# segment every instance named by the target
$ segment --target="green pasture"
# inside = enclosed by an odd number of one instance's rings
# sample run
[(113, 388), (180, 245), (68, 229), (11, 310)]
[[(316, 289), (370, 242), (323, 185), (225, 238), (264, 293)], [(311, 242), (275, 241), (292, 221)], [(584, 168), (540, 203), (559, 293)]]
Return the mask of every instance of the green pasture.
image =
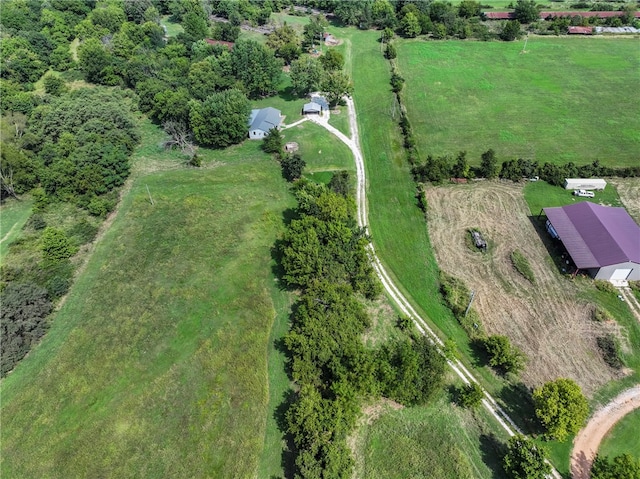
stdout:
[(635, 411), (624, 417), (610, 432), (603, 441), (598, 451), (600, 455), (612, 457), (626, 453), (636, 458), (640, 458), (640, 434), (637, 433), (640, 431), (640, 409)]
[(572, 190), (567, 190), (559, 186), (553, 186), (541, 180), (536, 182), (529, 182), (524, 189), (524, 196), (527, 203), (533, 216), (537, 216), (540, 212), (542, 208), (564, 206), (585, 201), (610, 206), (621, 207), (623, 205), (614, 186), (609, 184), (601, 191), (595, 191), (595, 198), (590, 198), (574, 196)]
[(31, 213), (32, 202), (31, 198), (22, 197), (21, 200), (9, 199), (5, 200), (0, 206), (0, 261), (7, 254), (10, 243), (16, 239), (20, 234), (22, 228), (28, 219)]
[[(415, 307), (431, 324), (443, 339), (453, 338), (463, 354), (463, 361), (470, 365), (472, 356), (467, 337), (449, 310), (443, 303), (439, 292), (438, 269), (429, 238), (424, 215), (417, 205), (415, 194), (416, 190), (402, 146), (402, 137), (397, 125), (399, 112), (388, 82), (390, 77), (388, 61), (384, 59), (378, 42), (379, 32), (344, 29), (340, 33), (351, 46), (350, 61), (355, 88), (354, 94), (368, 185), (369, 230), (378, 255), (397, 285), (408, 297)], [(477, 371), (485, 380), (485, 384), (493, 393), (500, 389), (501, 383), (488, 368), (481, 368)]]
[(542, 162), (587, 164), (597, 160), (607, 166), (632, 166), (637, 164), (640, 147), (640, 103), (637, 92), (640, 88), (640, 39), (615, 38), (554, 38), (530, 37), (523, 54), (524, 40), (513, 42), (397, 41), (399, 71), (406, 80), (403, 94), (421, 157), (431, 154), (456, 154), (462, 150), (467, 151), (471, 164), (479, 164), (482, 152), (492, 148), (500, 161), (521, 157)]
[[(271, 269), (271, 248), (282, 225), (282, 212), (294, 204), (277, 164), (251, 141), (223, 152), (201, 149), (205, 165), (200, 169), (177, 168), (173, 160), (155, 162), (150, 156), (164, 154), (159, 146), (147, 141), (135, 155), (143, 164), (112, 225), (98, 245), (83, 274), (77, 280), (44, 339), (0, 385), (2, 418), (1, 467), (6, 477), (252, 477), (262, 470), (266, 477), (282, 474), (280, 461), (282, 440), (272, 419), (274, 408), (288, 387), (281, 356), (273, 349), (273, 341), (286, 327), (289, 299), (277, 289)], [(162, 170), (164, 165), (175, 169), (142, 175), (145, 171)], [(149, 201), (147, 186), (155, 204)]]
[(497, 439), (484, 429), (481, 421), (475, 414), (452, 404), (447, 393), (443, 390), (428, 406), (407, 408), (395, 410), (389, 408), (378, 418), (363, 426), (360, 433), (363, 437), (363, 451), (359, 452), (362, 457), (358, 477), (366, 478), (381, 477), (392, 479), (397, 478), (439, 478), (443, 479), (500, 478), (504, 477), (498, 457), (504, 438)]

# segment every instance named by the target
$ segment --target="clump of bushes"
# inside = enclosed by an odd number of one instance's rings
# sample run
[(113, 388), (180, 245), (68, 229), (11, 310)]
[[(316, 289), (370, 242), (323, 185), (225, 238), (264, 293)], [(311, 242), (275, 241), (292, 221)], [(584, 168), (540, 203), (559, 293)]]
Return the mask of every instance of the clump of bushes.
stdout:
[(527, 258), (518, 250), (514, 250), (510, 256), (511, 261), (514, 267), (522, 276), (533, 284), (535, 284), (535, 277), (532, 269)]
[(2, 345), (0, 359), (0, 376), (6, 375), (27, 353), (31, 348), (43, 336), (47, 329), (46, 317), (54, 307), (48, 297), (47, 290), (32, 283), (18, 283), (12, 282), (7, 285), (0, 295), (0, 301), (2, 305), (0, 313), (0, 331), (2, 338)]
[(472, 409), (478, 407), (481, 403), (484, 396), (484, 393), (480, 385), (476, 383), (470, 383), (461, 388), (458, 392), (459, 396), (458, 401), (460, 405), (465, 408)]
[(604, 292), (613, 294), (617, 295), (618, 291), (615, 286), (611, 283), (607, 281), (603, 280), (596, 280), (595, 279), (594, 284), (598, 290)]
[(507, 336), (499, 335), (492, 335), (483, 340), (482, 343), (489, 357), (489, 365), (493, 367), (503, 374), (509, 373), (518, 374), (524, 368), (525, 360), (524, 354), (516, 347), (511, 344)]
[(611, 313), (602, 307), (598, 305), (596, 305), (595, 310), (594, 308), (592, 319), (597, 322), (605, 322), (610, 321), (614, 319)]
[(465, 314), (470, 298), (471, 292), (461, 280), (441, 271), (439, 276), (440, 280), (440, 290), (447, 305), (451, 310), (458, 321), (470, 338), (475, 339), (484, 337), (484, 333), (478, 313), (474, 309), (470, 308), (466, 315)]
[(621, 356), (620, 344), (618, 338), (614, 335), (610, 333), (597, 338), (597, 344), (601, 351), (604, 360), (609, 366), (615, 369), (620, 369), (623, 367), (624, 363)]

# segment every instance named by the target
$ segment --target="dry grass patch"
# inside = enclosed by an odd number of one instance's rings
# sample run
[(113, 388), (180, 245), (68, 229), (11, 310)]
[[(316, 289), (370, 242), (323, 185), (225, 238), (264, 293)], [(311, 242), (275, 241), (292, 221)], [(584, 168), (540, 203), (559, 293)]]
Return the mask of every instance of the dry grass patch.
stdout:
[[(429, 231), (439, 265), (442, 270), (464, 281), (466, 285), (477, 293), (474, 303), (488, 334), (504, 334), (525, 353), (528, 360), (521, 377), (527, 386), (536, 386), (559, 377), (573, 378), (589, 396), (600, 386), (617, 377), (615, 372), (605, 364), (597, 347), (596, 338), (609, 332), (610, 325), (592, 321), (593, 306), (578, 299), (578, 288), (574, 283), (558, 274), (545, 247), (531, 221), (521, 186), (509, 183), (485, 182), (477, 184), (430, 188), (426, 191), (428, 210), (427, 216)], [(479, 255), (469, 250), (465, 242), (468, 235), (468, 228), (480, 228), (492, 247), (487, 255)], [(512, 265), (511, 254), (516, 249), (526, 255), (535, 279), (535, 285), (525, 279)]]
[(610, 180), (610, 183), (614, 185), (622, 202), (630, 215), (633, 217), (636, 222), (640, 223), (640, 178), (632, 178)]

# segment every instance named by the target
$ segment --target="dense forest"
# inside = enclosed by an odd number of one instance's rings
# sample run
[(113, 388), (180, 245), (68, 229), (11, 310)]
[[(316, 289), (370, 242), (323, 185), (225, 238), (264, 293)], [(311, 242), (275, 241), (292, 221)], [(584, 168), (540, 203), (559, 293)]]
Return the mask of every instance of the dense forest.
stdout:
[[(137, 121), (144, 114), (166, 131), (165, 147), (181, 149), (187, 164), (198, 166), (197, 146), (223, 148), (246, 139), (251, 100), (274, 95), (280, 85), (284, 63), (293, 63), (291, 76), (297, 94), (303, 96), (313, 90), (323, 90), (335, 101), (351, 89), (351, 81), (342, 71), (343, 59), (338, 53), (320, 59), (300, 58), (304, 49), (321, 39), (327, 22), (316, 16), (302, 35), (285, 25), (273, 30), (265, 44), (239, 38), (241, 22), (265, 23), (272, 12), (291, 4), (266, 2), (114, 0), (96, 1), (72, 0), (9, 0), (2, 3), (0, 51), (3, 61), (0, 73), (0, 107), (2, 114), (0, 189), (2, 199), (30, 197), (34, 206), (21, 238), (13, 244), (0, 272), (0, 288), (2, 296), (2, 374), (6, 374), (47, 329), (46, 316), (69, 288), (77, 262), (74, 254), (93, 239), (102, 220), (117, 206), (119, 191), (130, 173), (129, 157), (139, 140)], [(169, 38), (160, 23), (162, 16), (184, 28), (176, 37)]]

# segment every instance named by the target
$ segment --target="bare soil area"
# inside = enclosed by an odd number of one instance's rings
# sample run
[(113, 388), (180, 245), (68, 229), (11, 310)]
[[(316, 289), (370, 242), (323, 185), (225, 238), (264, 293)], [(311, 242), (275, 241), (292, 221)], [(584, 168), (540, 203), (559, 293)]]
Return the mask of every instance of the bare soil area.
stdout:
[(609, 180), (616, 188), (622, 202), (630, 215), (634, 218), (636, 222), (640, 223), (640, 178), (628, 178), (622, 179)]
[[(602, 359), (596, 344), (596, 337), (617, 327), (613, 324), (600, 324), (591, 320), (593, 306), (578, 299), (578, 288), (571, 280), (562, 276), (555, 267), (529, 215), (529, 211), (523, 197), (522, 185), (498, 182), (479, 182), (473, 184), (427, 188), (426, 195), (428, 208), (427, 217), (429, 232), (439, 266), (444, 271), (463, 280), (469, 288), (476, 292), (474, 306), (479, 313), (487, 334), (505, 334), (525, 353), (528, 361), (521, 377), (527, 386), (536, 387), (547, 381), (565, 377), (575, 380), (587, 395), (591, 395), (598, 387), (619, 376)], [(515, 270), (510, 259), (511, 253), (517, 249), (528, 259), (535, 278), (535, 284), (531, 283)], [(471, 228), (479, 229), (489, 244), (488, 253), (471, 250), (467, 238)]]

